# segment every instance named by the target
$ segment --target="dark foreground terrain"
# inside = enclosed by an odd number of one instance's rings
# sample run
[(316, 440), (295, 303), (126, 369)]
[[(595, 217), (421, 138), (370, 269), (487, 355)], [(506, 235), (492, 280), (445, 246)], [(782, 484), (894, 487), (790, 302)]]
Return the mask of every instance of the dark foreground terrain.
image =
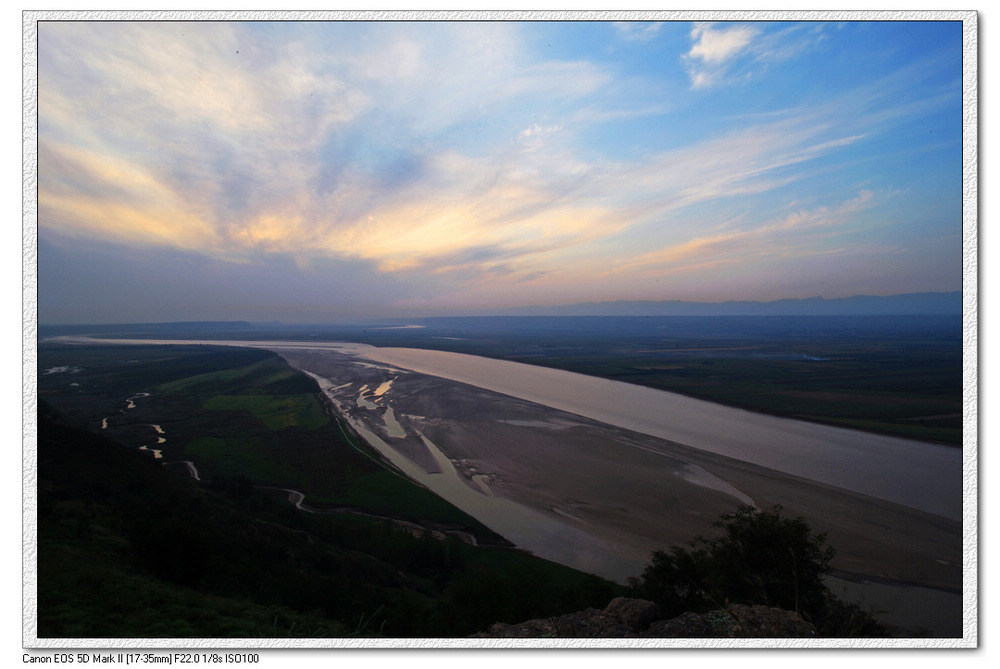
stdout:
[[(375, 462), (323, 411), (310, 380), (290, 370), (275, 356), (254, 351), (126, 348), (42, 352), (38, 430), (37, 636), (41, 638), (268, 637), (464, 637), (500, 620), (521, 620), (604, 604), (622, 589), (608, 582), (505, 547), (502, 539), (453, 507)], [(295, 509), (283, 488), (293, 488), (306, 494), (307, 510)], [(71, 357), (77, 366), (45, 374)]]

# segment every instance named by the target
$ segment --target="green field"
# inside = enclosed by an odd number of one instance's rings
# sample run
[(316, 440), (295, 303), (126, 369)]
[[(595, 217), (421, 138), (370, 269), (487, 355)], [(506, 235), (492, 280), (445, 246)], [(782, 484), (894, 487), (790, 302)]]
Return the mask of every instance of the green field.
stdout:
[[(605, 604), (623, 589), (601, 579), (519, 552), (479, 522), (388, 467), (340, 422), (325, 411), (316, 384), (270, 352), (218, 347), (74, 347), (42, 345), (39, 349), (39, 399), (81, 431), (39, 420), (39, 637), (239, 637), (464, 636), (500, 620), (520, 620)], [(401, 530), (396, 521), (472, 533), (480, 546)], [(332, 513), (308, 513), (294, 509), (280, 487), (304, 492), (308, 504)], [(136, 450), (160, 438), (161, 460)], [(202, 482), (197, 485), (176, 462), (192, 461)]]
[[(68, 416), (128, 446), (158, 448), (166, 461), (192, 460), (204, 480), (245, 478), (257, 484), (303, 491), (312, 506), (362, 506), (369, 512), (469, 527), (496, 541), (492, 533), (471, 517), (424, 489), (389, 471), (378, 456), (325, 411), (315, 381), (289, 367), (276, 353), (219, 347), (78, 347), (42, 346), (39, 351), (39, 369), (70, 367), (80, 370), (39, 375), (39, 395)], [(124, 410), (127, 398), (139, 393), (149, 394), (134, 401), (136, 408)], [(158, 425), (163, 433), (154, 432), (152, 425)], [(106, 417), (108, 428), (99, 427)]]
[(329, 423), (331, 419), (323, 411), (313, 394), (299, 394), (297, 395), (263, 395), (255, 396), (233, 395), (215, 395), (203, 405), (206, 409), (222, 411), (246, 411), (271, 430), (278, 430), (294, 427), (301, 427), (307, 430), (315, 430)]

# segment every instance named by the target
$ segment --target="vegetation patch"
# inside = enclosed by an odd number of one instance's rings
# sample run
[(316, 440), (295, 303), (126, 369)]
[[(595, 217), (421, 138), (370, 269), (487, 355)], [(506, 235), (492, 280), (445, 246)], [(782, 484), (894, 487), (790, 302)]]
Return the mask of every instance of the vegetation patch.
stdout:
[(217, 437), (203, 437), (186, 445), (186, 452), (195, 462), (201, 478), (206, 479), (221, 477), (243, 477), (253, 481), (273, 482), (282, 478), (281, 463), (268, 458), (260, 443), (252, 439), (225, 439)]
[(278, 355), (264, 350), (266, 357), (252, 364), (233, 367), (224, 370), (189, 376), (161, 385), (160, 390), (167, 393), (184, 394), (190, 396), (213, 395), (279, 395), (318, 392), (318, 387), (314, 381), (290, 368)]
[(298, 394), (300, 395), (217, 395), (210, 398), (204, 403), (204, 407), (211, 410), (230, 411), (245, 411), (250, 413), (270, 430), (280, 430), (292, 427), (301, 427), (308, 430), (315, 430), (330, 422), (330, 417), (326, 414), (314, 395)]
[[(513, 550), (476, 547), (453, 540), (411, 535), (387, 520), (357, 515), (304, 513), (292, 507), (283, 496), (257, 487), (244, 477), (217, 477), (199, 484), (188, 478), (171, 476), (168, 470), (138, 451), (68, 425), (42, 401), (38, 445), (38, 554), (37, 631), (39, 638), (272, 638), (377, 636), (394, 637), (462, 637), (478, 631), (499, 620), (543, 617), (603, 604), (623, 589), (606, 581)], [(207, 437), (194, 449), (222, 460), (233, 444)], [(414, 485), (395, 477), (377, 485)]]
[(815, 534), (803, 519), (782, 517), (780, 505), (766, 511), (743, 505), (737, 512), (724, 515), (716, 524), (722, 536), (695, 538), (688, 548), (674, 547), (669, 551), (655, 551), (643, 574), (631, 584), (635, 595), (657, 602), (668, 619), (686, 612), (710, 612), (733, 603), (774, 607), (796, 612), (815, 625), (823, 637), (889, 637), (888, 631), (872, 617), (857, 606), (838, 601), (824, 583), (823, 578), (829, 571), (835, 550), (827, 544), (825, 534)]

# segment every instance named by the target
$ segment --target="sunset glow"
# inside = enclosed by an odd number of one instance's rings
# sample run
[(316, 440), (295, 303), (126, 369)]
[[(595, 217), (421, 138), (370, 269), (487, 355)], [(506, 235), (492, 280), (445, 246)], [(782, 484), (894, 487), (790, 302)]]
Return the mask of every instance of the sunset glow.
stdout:
[(40, 322), (226, 319), (320, 321), (359, 316), (438, 315), (480, 309), (604, 300), (758, 300), (960, 290), (962, 285), (962, 22), (814, 22), (199, 22), (41, 21), (38, 25), (38, 309)]

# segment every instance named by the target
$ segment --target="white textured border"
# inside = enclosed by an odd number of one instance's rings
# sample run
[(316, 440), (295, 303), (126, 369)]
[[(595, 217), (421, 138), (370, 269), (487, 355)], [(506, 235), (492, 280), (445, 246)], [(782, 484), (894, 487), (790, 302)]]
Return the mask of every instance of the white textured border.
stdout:
[(963, 641), (970, 647), (978, 647), (979, 607), (978, 551), (979, 515), (979, 482), (978, 367), (978, 227), (979, 206), (978, 191), (978, 17), (973, 13), (963, 20), (963, 226), (963, 403), (964, 509), (963, 594), (964, 598)]
[[(238, 648), (285, 649), (615, 649), (796, 648), (803, 649), (858, 648), (977, 648), (979, 643), (979, 528), (978, 301), (979, 297), (978, 258), (978, 14), (974, 11), (833, 11), (811, 10), (633, 11), (579, 10), (529, 11), (500, 10), (484, 11), (371, 10), (359, 11), (131, 11), (24, 11), (22, 15), (22, 331), (22, 540), (22, 647), (26, 649), (161, 649), (184, 648), (213, 649)], [(963, 409), (964, 493), (964, 636), (960, 639), (785, 640), (623, 639), (337, 639), (258, 640), (254, 645), (242, 639), (37, 639), (36, 619), (36, 555), (37, 331), (37, 22), (45, 20), (84, 21), (144, 20), (233, 21), (286, 20), (311, 21), (440, 20), (490, 21), (527, 20), (584, 20), (597, 21), (654, 20), (833, 21), (890, 20), (897, 21), (946, 20), (963, 22), (963, 171), (963, 285), (964, 307)]]
[(37, 23), (26, 13), (23, 18), (22, 105), (22, 325), (23, 331), (22, 354), (22, 503), (22, 588), (23, 644), (28, 647), (31, 639), (38, 643), (35, 637), (36, 591), (37, 578), (36, 569), (37, 537), (36, 517), (37, 385), (37, 96)]

